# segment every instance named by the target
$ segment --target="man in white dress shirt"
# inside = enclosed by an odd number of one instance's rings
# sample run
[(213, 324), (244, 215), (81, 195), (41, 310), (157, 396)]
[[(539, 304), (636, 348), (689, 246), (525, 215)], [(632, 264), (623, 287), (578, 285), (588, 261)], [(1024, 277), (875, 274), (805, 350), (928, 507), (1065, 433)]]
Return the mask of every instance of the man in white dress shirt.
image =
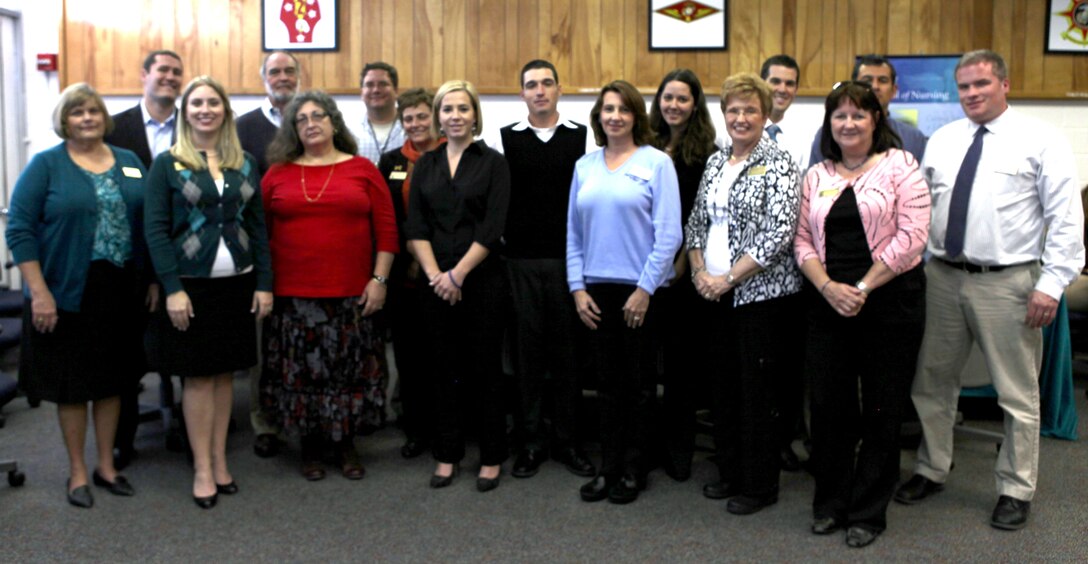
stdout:
[(922, 422), (923, 436), (913, 477), (896, 491), (896, 501), (910, 505), (942, 490), (951, 468), (954, 424), (962, 370), (973, 343), (979, 344), (1004, 414), (1005, 437), (994, 469), (999, 499), (991, 518), (992, 527), (1013, 531), (1026, 525), (1037, 481), (1040, 422), (1040, 393), (1038, 380), (1042, 356), (1042, 327), (1053, 322), (1064, 288), (1076, 278), (1084, 263), (1084, 222), (1072, 146), (1056, 128), (1020, 113), (1007, 105), (1008, 73), (1003, 57), (990, 50), (966, 52), (957, 64), (955, 75), (961, 103), (967, 117), (942, 127), (930, 139), (922, 166), (932, 191), (932, 217), (928, 247), (926, 328), (911, 396)]
[(769, 58), (761, 65), (760, 77), (772, 87), (772, 109), (765, 125), (764, 132), (783, 149), (789, 153), (803, 175), (808, 166), (809, 144), (816, 128), (814, 124), (804, 124), (794, 117), (787, 117), (787, 111), (795, 100), (800, 81), (800, 69), (795, 59), (788, 55), (780, 54)]

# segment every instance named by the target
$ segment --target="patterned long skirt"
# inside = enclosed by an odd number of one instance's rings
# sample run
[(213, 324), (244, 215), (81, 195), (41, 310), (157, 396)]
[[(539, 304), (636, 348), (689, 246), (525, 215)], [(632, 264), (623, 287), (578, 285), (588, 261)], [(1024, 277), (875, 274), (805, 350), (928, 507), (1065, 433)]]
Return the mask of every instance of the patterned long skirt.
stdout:
[(356, 305), (357, 297), (316, 299), (277, 297), (265, 333), (265, 359), (262, 376), (261, 403), (268, 413), (276, 415), (283, 429), (291, 434), (322, 435), (335, 441), (373, 431), (384, 422), (384, 390), (386, 375), (384, 345), (370, 318), (361, 317), (362, 309)]

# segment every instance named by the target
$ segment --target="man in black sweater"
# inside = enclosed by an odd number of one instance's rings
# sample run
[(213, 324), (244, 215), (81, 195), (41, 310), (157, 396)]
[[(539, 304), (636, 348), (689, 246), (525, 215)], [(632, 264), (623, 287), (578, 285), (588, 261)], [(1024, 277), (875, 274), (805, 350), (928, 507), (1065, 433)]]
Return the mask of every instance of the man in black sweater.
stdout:
[(566, 281), (566, 218), (570, 187), (576, 161), (586, 153), (587, 127), (561, 118), (556, 107), (562, 92), (554, 64), (535, 59), (524, 66), (521, 73), (522, 97), (530, 111), (527, 119), (502, 128), (496, 149), (505, 154), (511, 173), (511, 194), (505, 234), (505, 250), (516, 318), (516, 366), (523, 420), (522, 431), (523, 444), (512, 470), (513, 477), (525, 478), (535, 475), (547, 456), (548, 434), (543, 424), (542, 408), (545, 391), (545, 374), (550, 374), (552, 398), (552, 458), (565, 464), (571, 472), (581, 476), (592, 476), (597, 472), (582, 450), (576, 429), (577, 406), (581, 393), (575, 347), (576, 316)]
[(243, 149), (255, 157), (262, 177), (269, 167), (266, 157), (266, 150), (280, 126), (284, 109), (298, 91), (300, 68), (298, 61), (290, 53), (282, 51), (273, 51), (267, 55), (260, 70), (261, 78), (267, 94), (260, 107), (240, 116), (236, 121), (237, 132)]
[[(239, 117), (236, 121), (237, 132), (243, 149), (257, 160), (260, 176), (264, 176), (270, 166), (266, 158), (266, 150), (279, 129), (285, 108), (298, 91), (300, 67), (294, 56), (285, 51), (273, 51), (266, 56), (260, 71), (267, 95), (259, 107)], [(278, 437), (280, 431), (274, 419), (261, 408), (260, 389), (263, 360), (263, 351), (260, 347), (258, 355), (262, 360), (250, 373), (249, 381), (250, 391), (250, 421), (255, 434), (254, 451), (259, 457), (265, 458), (273, 456), (278, 452), (280, 441)]]

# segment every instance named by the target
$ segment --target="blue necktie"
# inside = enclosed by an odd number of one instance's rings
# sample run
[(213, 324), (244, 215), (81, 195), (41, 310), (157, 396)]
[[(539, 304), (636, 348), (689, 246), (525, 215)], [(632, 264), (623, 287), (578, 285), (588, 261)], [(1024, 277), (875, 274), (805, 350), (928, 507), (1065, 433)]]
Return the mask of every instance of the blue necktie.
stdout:
[(982, 149), (984, 135), (988, 130), (982, 125), (977, 131), (974, 138), (963, 159), (954, 184), (949, 209), (945, 243), (946, 258), (952, 259), (963, 253), (967, 214), (971, 192), (979, 162)]
[(772, 141), (777, 141), (777, 135), (781, 132), (781, 128), (776, 124), (772, 124), (766, 128), (768, 134)]

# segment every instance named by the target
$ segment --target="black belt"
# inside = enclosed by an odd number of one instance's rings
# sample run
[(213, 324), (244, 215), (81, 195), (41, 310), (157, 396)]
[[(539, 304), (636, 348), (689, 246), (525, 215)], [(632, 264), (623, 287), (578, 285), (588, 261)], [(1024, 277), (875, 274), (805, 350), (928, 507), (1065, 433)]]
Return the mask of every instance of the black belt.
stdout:
[(964, 271), (970, 273), (980, 273), (999, 272), (1009, 268), (1026, 265), (1031, 263), (1021, 263), (1009, 265), (980, 265), (968, 262), (951, 261), (938, 257), (932, 257), (937, 260), (955, 269)]

